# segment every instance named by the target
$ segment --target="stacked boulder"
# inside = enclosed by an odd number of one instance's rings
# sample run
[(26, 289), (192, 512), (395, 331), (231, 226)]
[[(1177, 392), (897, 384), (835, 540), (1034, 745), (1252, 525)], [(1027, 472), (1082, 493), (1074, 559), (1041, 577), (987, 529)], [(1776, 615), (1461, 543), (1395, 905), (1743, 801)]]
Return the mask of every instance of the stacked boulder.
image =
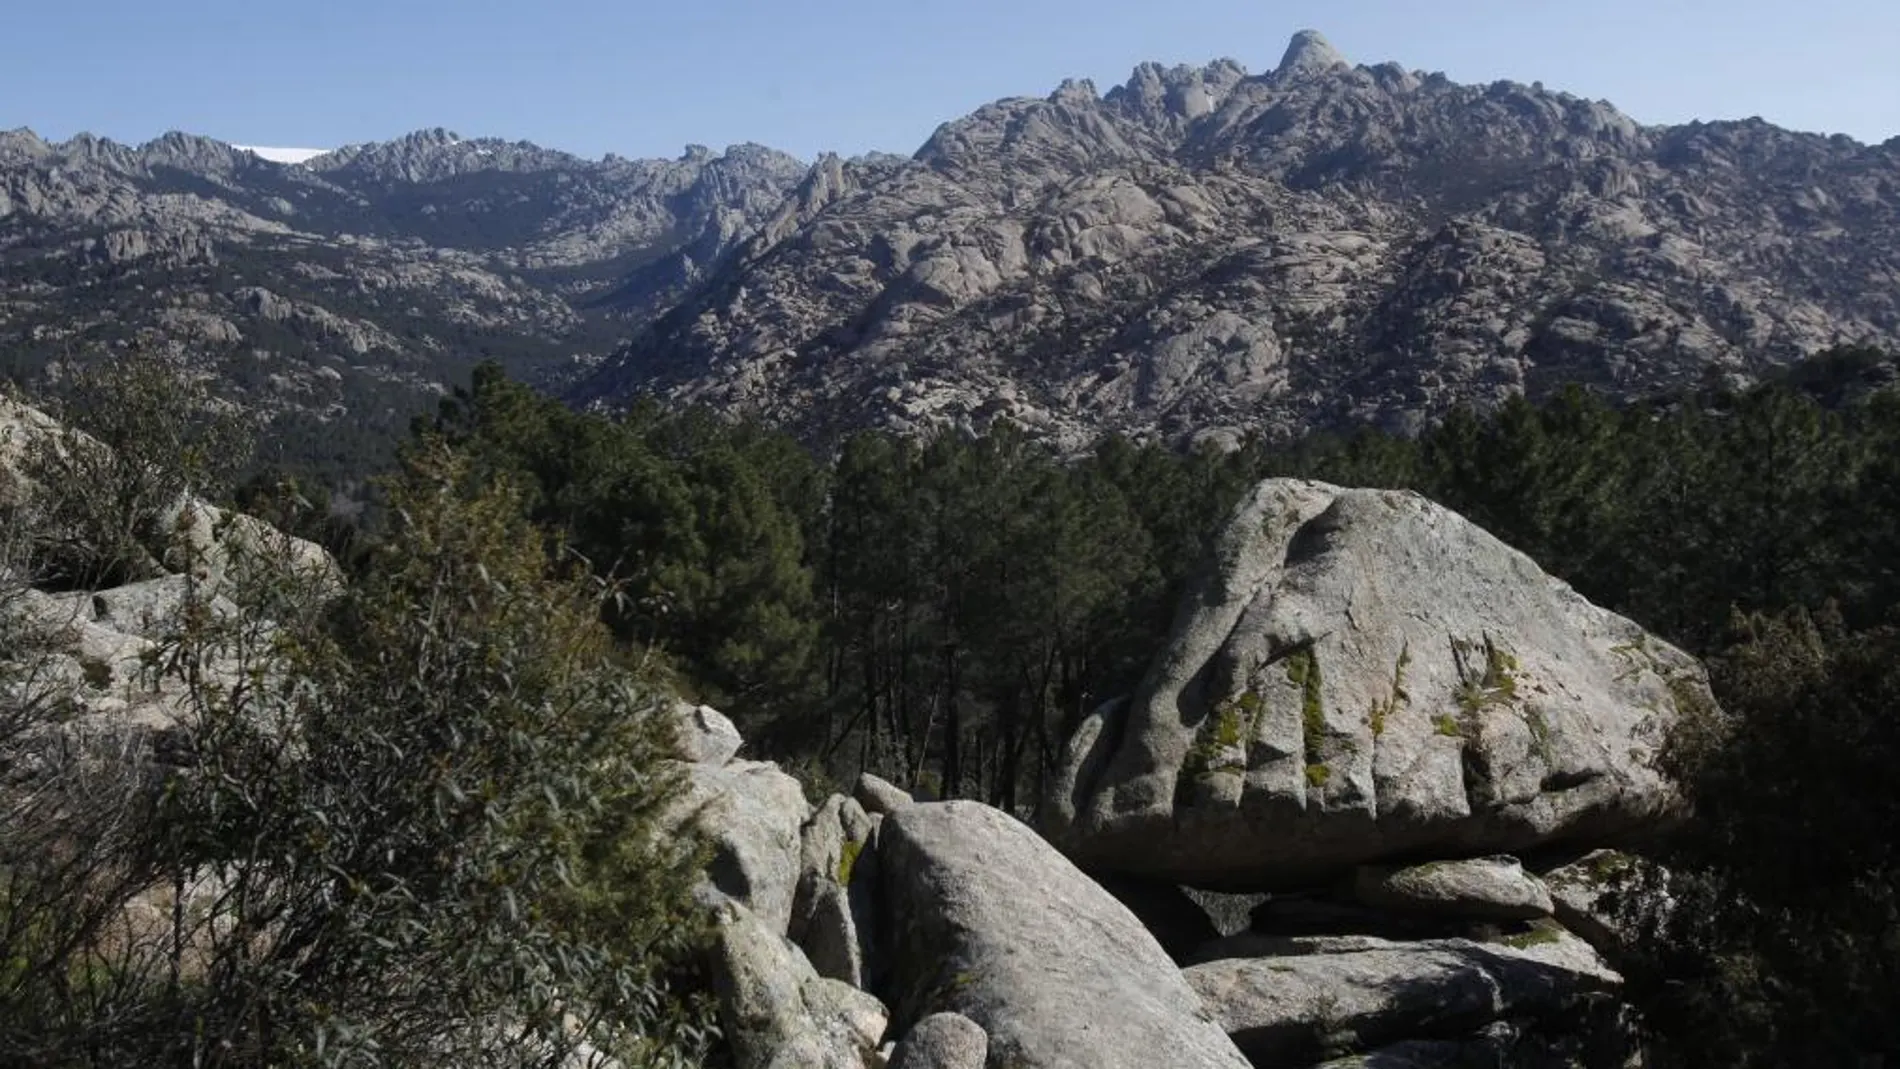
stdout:
[(1027, 826), (998, 810), (973, 802), (918, 803), (898, 788), (867, 774), (849, 799), (839, 794), (808, 806), (797, 782), (774, 765), (737, 758), (738, 734), (716, 710), (683, 704), (677, 708), (679, 755), (689, 786), (677, 820), (695, 824), (713, 852), (701, 893), (719, 925), (711, 962), (723, 1030), (739, 1069), (976, 1069), (999, 1065), (1104, 1069), (1170, 1066), (1242, 1069), (1249, 1063), (1209, 1016), (1187, 978), (1135, 915)]
[(676, 758), (687, 787), (670, 820), (676, 826), (691, 826), (710, 844), (711, 856), (699, 895), (716, 920), (717, 934), (710, 964), (724, 1031), (739, 1069), (858, 1069), (870, 1063), (889, 1021), (884, 1005), (834, 968), (821, 972), (807, 949), (791, 936), (812, 929), (813, 895), (823, 886), (836, 887), (844, 839), (841, 806), (829, 803), (814, 813), (798, 781), (773, 764), (738, 758), (744, 740), (729, 720), (712, 707), (680, 702), (675, 710)]
[(1681, 804), (1652, 760), (1677, 719), (1714, 710), (1700, 666), (1628, 621), (1595, 607), (1469, 522), (1416, 496), (1270, 480), (1242, 504), (1141, 691), (1093, 716), (1073, 737), (1046, 839), (1010, 815), (972, 801), (922, 802), (874, 776), (813, 806), (775, 765), (739, 759), (740, 735), (713, 709), (679, 705), (679, 755), (691, 784), (680, 818), (694, 820), (714, 844), (704, 892), (721, 924), (714, 966), (725, 1031), (740, 1067), (1139, 1067), (1548, 1065), (1590, 1067), (1641, 1064), (1615, 963), (1622, 935), (1600, 892), (1634, 863), (1607, 848), (1666, 830)]
[(1681, 718), (1714, 712), (1704, 672), (1693, 659), (1585, 599), (1473, 524), (1417, 495), (1275, 479), (1259, 485), (1229, 520), (1213, 563), (1183, 606), (1169, 643), (1134, 697), (1099, 710), (1072, 737), (1047, 833), (1073, 860), (1107, 880), (1162, 933), (1193, 933), (1178, 918), (1181, 886), (1261, 896), (1245, 929), (1212, 939), (1175, 935), (1169, 947), (1204, 1006), (1256, 1065), (1377, 1064), (1623, 1065), (1638, 1057), (1618, 994), (1615, 924), (1596, 908), (1607, 874), (1628, 865), (1606, 849), (1662, 833), (1679, 816), (1680, 800), (1654, 763), (1668, 730)]

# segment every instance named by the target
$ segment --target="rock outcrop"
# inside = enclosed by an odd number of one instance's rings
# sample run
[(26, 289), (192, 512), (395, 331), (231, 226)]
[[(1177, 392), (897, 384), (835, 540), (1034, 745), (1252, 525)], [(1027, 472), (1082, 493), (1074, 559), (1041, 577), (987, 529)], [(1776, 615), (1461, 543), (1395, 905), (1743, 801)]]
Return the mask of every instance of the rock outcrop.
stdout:
[(1180, 612), (1172, 637), (1132, 701), (1097, 713), (1073, 737), (1053, 805), (1052, 836), (1083, 866), (1241, 891), (1309, 886), (1360, 865), (1412, 858), (1456, 859), (1570, 842), (1598, 846), (1666, 824), (1679, 803), (1652, 760), (1671, 724), (1694, 708), (1713, 706), (1700, 665), (1624, 618), (1594, 606), (1484, 531), (1417, 495), (1275, 479), (1259, 485), (1230, 518), (1213, 562)]
[(877, 842), (892, 961), (891, 1004), (897, 1022), (914, 1022), (943, 1011), (957, 1012), (978, 1024), (988, 1036), (989, 1064), (1036, 1069), (1241, 1066), (1246, 1064), (1221, 1031), (1206, 1020), (1199, 1000), (1175, 966), (1135, 917), (1028, 828), (996, 810), (969, 801), (912, 805), (884, 819)]
[[(34, 702), (67, 706), (73, 714), (61, 730), (113, 749), (167, 738), (189, 711), (186, 684), (178, 670), (165, 670), (165, 649), (175, 644), (187, 623), (187, 610), (203, 611), (203, 622), (229, 626), (243, 617), (234, 599), (249, 581), (263, 577), (296, 584), (318, 600), (340, 590), (343, 570), (320, 545), (285, 533), (256, 518), (223, 510), (191, 494), (183, 494), (137, 525), (164, 533), (142, 551), (148, 576), (96, 589), (36, 588), (44, 576), (24, 572), (21, 549), (40, 518), (29, 453), (37, 444), (57, 446), (67, 436), (96, 448), (97, 441), (68, 429), (35, 406), (0, 397), (0, 504), (11, 543), (0, 563), (0, 628), (6, 632), (0, 659), (38, 658), (28, 680), (10, 680), (34, 691)], [(212, 682), (231, 683), (240, 671), (233, 655), (213, 647), (199, 670)], [(269, 621), (249, 620), (252, 629), (268, 630)]]
[(1221, 960), (1189, 967), (1184, 973), (1205, 1004), (1254, 1065), (1302, 1065), (1321, 1061), (1330, 1050), (1372, 1050), (1401, 1041), (1470, 1035), (1499, 1020), (1574, 1016), (1579, 1003), (1612, 994), (1622, 982), (1582, 941), (1556, 930), (1538, 929), (1509, 943), (1484, 943), (1458, 940), (1394, 943), (1368, 938), (1295, 940), (1274, 956)]
[(801, 868), (801, 832), (810, 811), (799, 782), (769, 762), (734, 761), (721, 764), (686, 764), (687, 790), (670, 819), (680, 825), (690, 824), (710, 841), (713, 853), (708, 872), (710, 885), (744, 906), (775, 934), (783, 937), (790, 927)]
[(1532, 920), (1552, 915), (1554, 907), (1550, 893), (1541, 880), (1525, 872), (1517, 858), (1493, 857), (1442, 861), (1399, 868), (1363, 866), (1354, 877), (1354, 896), (1370, 907), (1406, 913), (1423, 913), (1502, 921)]

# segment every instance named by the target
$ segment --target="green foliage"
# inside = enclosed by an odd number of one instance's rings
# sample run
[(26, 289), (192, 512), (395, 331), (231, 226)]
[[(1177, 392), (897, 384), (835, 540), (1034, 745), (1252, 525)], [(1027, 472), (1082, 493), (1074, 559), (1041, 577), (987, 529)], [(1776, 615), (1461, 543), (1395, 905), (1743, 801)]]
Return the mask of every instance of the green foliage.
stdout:
[(1891, 1008), (1900, 997), (1900, 851), (1891, 830), (1900, 818), (1900, 794), (1891, 771), (1900, 754), (1900, 631), (1888, 626), (1852, 632), (1837, 612), (1738, 615), (1731, 624), (1731, 642), (1712, 667), (1726, 717), (1686, 720), (1665, 756), (1695, 805), (1697, 820), (1662, 859), (1675, 873), (1666, 887), (1674, 907), (1650, 912), (1649, 960), (1634, 976), (1676, 1058), (1690, 1065), (1857, 1064), (1870, 1054), (1900, 1049)]
[[(696, 855), (654, 834), (653, 822), (678, 785), (659, 765), (669, 729), (660, 709), (618, 668), (597, 619), (593, 581), (550, 576), (543, 545), (508, 482), (477, 481), (469, 465), (444, 447), (424, 443), (385, 490), (397, 525), (362, 581), (331, 613), (333, 622), (292, 650), (296, 684), (288, 699), (304, 752), (293, 761), (255, 752), (180, 785), (181, 819), (192, 828), (262, 836), (292, 848), (243, 875), (253, 884), (276, 920), (264, 946), (234, 970), (254, 1001), (287, 1018), (269, 1029), (311, 1049), (399, 1051), (448, 1044), (497, 1058), (557, 1040), (562, 1003), (584, 1007), (590, 1040), (640, 1057), (649, 1037), (664, 1033), (659, 969), (690, 946), (688, 883)], [(275, 807), (247, 806), (229, 787), (263, 765), (285, 798)], [(258, 711), (238, 703), (210, 725), (234, 744), (245, 742)], [(491, 1033), (502, 1019), (531, 1038), (505, 1041)], [(219, 863), (220, 835), (202, 863)]]
[(526, 483), (529, 515), (556, 531), (625, 593), (606, 615), (623, 642), (680, 686), (727, 708), (757, 744), (822, 778), (851, 779), (861, 768), (914, 784), (928, 771), (949, 795), (976, 794), (1012, 810), (1043, 795), (1043, 781), (1072, 725), (1098, 701), (1131, 687), (1167, 626), (1174, 596), (1246, 480), (1242, 461), (1209, 453), (1186, 457), (1114, 442), (1072, 465), (1004, 426), (976, 439), (948, 435), (922, 444), (869, 433), (847, 439), (832, 463), (823, 466), (785, 437), (695, 413), (668, 413), (644, 404), (619, 419), (570, 412), (508, 381), (491, 365), (449, 403), (430, 427), (473, 455), (482, 471), (512, 474)]
[(1374, 700), (1370, 713), (1369, 725), (1375, 738), (1383, 735), (1390, 717), (1411, 700), (1405, 688), (1405, 673), (1410, 663), (1409, 644), (1403, 647), (1395, 663), (1390, 694), (1385, 700)]
[(30, 438), (24, 464), (33, 474), (25, 522), (37, 534), (49, 581), (91, 588), (155, 576), (172, 548), (172, 532), (164, 528), (165, 511), (188, 492), (209, 498), (225, 492), (250, 453), (252, 434), (248, 419), (214, 396), (207, 385), (159, 356), (138, 352), (71, 370), (50, 410), (64, 425), (62, 432)]
[(1299, 689), (1301, 704), (1301, 720), (1304, 751), (1310, 764), (1319, 764), (1315, 759), (1320, 754), (1326, 738), (1327, 728), (1322, 701), (1322, 678), (1317, 656), (1311, 646), (1303, 646), (1289, 653), (1283, 661), (1286, 680)]
[(660, 760), (670, 744), (670, 720), (619, 661), (597, 614), (603, 591), (593, 578), (550, 568), (545, 541), (507, 480), (491, 482), (440, 443), (423, 444), (386, 488), (394, 525), (358, 582), (340, 593), (279, 569), (236, 570), (277, 589), (243, 592), (244, 603), (274, 607), (274, 618), (220, 618), (188, 606), (157, 664), (177, 677), (188, 699), (178, 733), (191, 761), (168, 768), (158, 793), (134, 762), (115, 765), (117, 787), (84, 764), (71, 770), (103, 808), (58, 804), (59, 778), (24, 781), (45, 807), (14, 806), (0, 846), (0, 1059), (14, 1064), (289, 1065), (544, 1065), (581, 1041), (634, 1066), (695, 1064), (709, 1040), (704, 1010), (683, 997), (673, 978), (701, 934), (689, 890), (703, 858), (694, 844), (660, 832), (659, 816), (680, 788)]
[(729, 428), (701, 412), (670, 417), (644, 407), (619, 420), (575, 412), (509, 381), (491, 364), (478, 369), (472, 388), (447, 401), (433, 427), (472, 455), (483, 472), (519, 477), (527, 486), (526, 510), (535, 521), (562, 532), (570, 548), (617, 581), (622, 592), (605, 615), (623, 640), (678, 662), (692, 686), (742, 712), (756, 704), (764, 714), (800, 695), (808, 680), (818, 623), (797, 504), (808, 507), (816, 474), (814, 463), (776, 439), (745, 428)]

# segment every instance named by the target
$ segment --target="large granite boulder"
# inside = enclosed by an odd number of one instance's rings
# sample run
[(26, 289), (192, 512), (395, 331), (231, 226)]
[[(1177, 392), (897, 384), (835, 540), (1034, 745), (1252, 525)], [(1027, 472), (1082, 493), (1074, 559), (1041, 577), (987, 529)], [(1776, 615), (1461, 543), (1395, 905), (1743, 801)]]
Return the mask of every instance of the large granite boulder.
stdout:
[(798, 781), (769, 762), (732, 761), (722, 766), (682, 763), (687, 789), (668, 816), (674, 825), (692, 824), (711, 843), (713, 853), (706, 878), (713, 887), (741, 903), (781, 937), (788, 931), (801, 867), (802, 829), (811, 811)]
[(891, 964), (888, 1001), (900, 1026), (949, 1010), (967, 1017), (987, 1033), (989, 1065), (1036, 1069), (1145, 1069), (1151, 1067), (1240, 1069), (1247, 1063), (1219, 1028), (1209, 1022), (1198, 999), (1173, 962), (1128, 910), (1022, 823), (973, 801), (909, 805), (885, 817), (876, 840)]
[(1404, 912), (1430, 913), (1482, 920), (1529, 920), (1552, 915), (1554, 906), (1549, 891), (1538, 878), (1526, 872), (1518, 860), (1507, 856), (1443, 861), (1403, 867), (1366, 866), (1359, 869), (1354, 880), (1354, 896), (1367, 906)]
[(1056, 787), (1049, 833), (1071, 857), (1090, 869), (1157, 876), (1199, 886), (1247, 891), (1306, 886), (1382, 860), (1506, 853), (1569, 840), (1596, 845), (1655, 828), (1679, 811), (1679, 798), (1652, 762), (1667, 730), (1687, 707), (1713, 705), (1700, 665), (1623, 617), (1594, 606), (1521, 554), (1452, 512), (1412, 493), (1345, 489), (1308, 481), (1270, 480), (1258, 485), (1231, 517), (1212, 561), (1182, 606), (1171, 638), (1131, 702), (1104, 707), (1074, 733)]
[(719, 928), (711, 963), (722, 1028), (738, 1069), (861, 1069), (870, 1062), (889, 1017), (879, 1000), (843, 982), (819, 976), (799, 950), (744, 906), (711, 893)]
[(1505, 1019), (1548, 1019), (1559, 1029), (1589, 1016), (1579, 1008), (1592, 1001), (1611, 1001), (1622, 982), (1582, 941), (1552, 926), (1536, 928), (1508, 943), (1444, 940), (1403, 943), (1367, 937), (1337, 937), (1286, 941), (1275, 956), (1218, 960), (1188, 967), (1183, 975), (1254, 1065), (1307, 1065), (1331, 1053), (1364, 1052), (1405, 1040), (1458, 1038)]
[(981, 1027), (960, 1014), (944, 1012), (931, 1015), (918, 1022), (895, 1048), (889, 1062), (889, 1069), (984, 1069), (987, 1059), (988, 1039)]

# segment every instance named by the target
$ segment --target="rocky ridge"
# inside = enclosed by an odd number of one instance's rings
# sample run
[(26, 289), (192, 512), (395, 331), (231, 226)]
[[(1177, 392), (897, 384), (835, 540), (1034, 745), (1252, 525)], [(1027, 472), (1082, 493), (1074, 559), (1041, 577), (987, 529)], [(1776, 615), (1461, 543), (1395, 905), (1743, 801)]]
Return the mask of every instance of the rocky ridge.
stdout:
[[(161, 508), (153, 529), (166, 532), (168, 546), (127, 582), (99, 589), (42, 589), (18, 569), (18, 546), (31, 522), (32, 476), (26, 458), (37, 442), (58, 442), (71, 431), (36, 407), (0, 396), (0, 504), (14, 526), (0, 560), (0, 633), (5, 633), (6, 660), (45, 654), (35, 674), (2, 673), (4, 685), (35, 693), (33, 703), (54, 703), (74, 711), (63, 730), (120, 739), (170, 731), (181, 719), (190, 695), (181, 675), (156, 669), (160, 647), (177, 636), (191, 604), (205, 602), (218, 620), (235, 619), (241, 611), (228, 595), (266, 570), (320, 592), (340, 586), (342, 570), (322, 546), (282, 532), (253, 517), (224, 509), (188, 492)], [(209, 677), (225, 683), (239, 673), (231, 658), (212, 657), (205, 668)]]
[(1009, 420), (1068, 447), (1114, 432), (1179, 441), (1375, 424), (1413, 430), (1459, 402), (1482, 404), (1578, 382), (1621, 399), (1714, 380), (1739, 381), (1838, 343), (1900, 345), (1900, 140), (1872, 146), (1745, 121), (1645, 127), (1606, 103), (1506, 81), (1477, 87), (1392, 63), (1356, 66), (1309, 30), (1264, 74), (1223, 58), (1203, 66), (1142, 64), (1118, 87), (1068, 80), (1045, 98), (1002, 99), (942, 125), (913, 156), (826, 157), (809, 166), (761, 146), (687, 150), (678, 160), (583, 159), (530, 144), (426, 131), (285, 166), (210, 139), (175, 132), (136, 148), (85, 135), (52, 145), (23, 130), (0, 133), (0, 347), (22, 371), (131, 344), (172, 348), (216, 369), (253, 405), (337, 432), (368, 424), (400, 430), (406, 407), (488, 355), (578, 401), (613, 406), (647, 393), (759, 415), (816, 440), (871, 425), (911, 433)]
[(755, 145), (740, 145), (718, 154), (696, 145), (676, 160), (588, 160), (526, 144), (425, 130), (391, 142), (345, 147), (297, 165), (279, 164), (211, 139), (173, 132), (136, 148), (85, 135), (54, 144), (17, 129), (0, 133), (0, 346), (16, 375), (130, 346), (167, 350), (221, 376), (240, 400), (265, 413), (294, 413), (329, 436), (402, 422), (485, 355), (500, 358), (518, 375), (552, 377), (609, 349), (613, 339), (692, 286), (732, 243), (749, 233), (806, 171), (799, 160)]
[(1623, 398), (1718, 378), (1743, 379), (1836, 343), (1900, 341), (1900, 140), (1878, 146), (1780, 129), (1759, 120), (1644, 127), (1608, 104), (1509, 81), (1474, 87), (1391, 63), (1353, 67), (1316, 33), (1301, 33), (1275, 69), (1256, 76), (1229, 59), (1202, 67), (1145, 65), (1105, 94), (1086, 81), (1068, 81), (1047, 97), (1001, 100), (941, 127), (910, 161), (822, 159), (773, 218), (700, 287), (624, 345), (574, 397), (610, 403), (646, 391), (760, 414), (816, 437), (871, 424), (915, 432), (1008, 419), (1071, 446), (1111, 431), (1172, 439), (1256, 431), (1275, 437), (1370, 422), (1410, 430), (1459, 402), (1488, 404), (1520, 391), (1538, 395), (1575, 381)]

